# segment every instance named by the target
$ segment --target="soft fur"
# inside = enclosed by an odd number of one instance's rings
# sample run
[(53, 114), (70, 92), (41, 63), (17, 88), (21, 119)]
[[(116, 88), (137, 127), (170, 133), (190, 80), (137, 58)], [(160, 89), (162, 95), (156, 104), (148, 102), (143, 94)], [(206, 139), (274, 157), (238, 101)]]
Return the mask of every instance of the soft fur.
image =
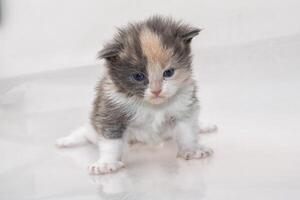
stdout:
[[(107, 44), (99, 54), (106, 62), (107, 73), (98, 85), (91, 118), (91, 127), (76, 132), (65, 138), (58, 140), (58, 146), (72, 146), (83, 143), (89, 140), (99, 145), (100, 159), (90, 167), (90, 172), (94, 174), (113, 172), (124, 166), (121, 160), (124, 143), (158, 143), (173, 137), (178, 143), (178, 156), (187, 159), (195, 159), (207, 157), (213, 151), (198, 144), (198, 134), (200, 130), (198, 123), (199, 104), (196, 95), (196, 86), (192, 76), (191, 41), (201, 30), (180, 22), (174, 21), (173, 19), (156, 16), (139, 23), (132, 24), (120, 29), (114, 39)], [(135, 80), (133, 74), (142, 73), (146, 79), (140, 81)], [(169, 69), (175, 70), (171, 77), (163, 77), (164, 72)]]

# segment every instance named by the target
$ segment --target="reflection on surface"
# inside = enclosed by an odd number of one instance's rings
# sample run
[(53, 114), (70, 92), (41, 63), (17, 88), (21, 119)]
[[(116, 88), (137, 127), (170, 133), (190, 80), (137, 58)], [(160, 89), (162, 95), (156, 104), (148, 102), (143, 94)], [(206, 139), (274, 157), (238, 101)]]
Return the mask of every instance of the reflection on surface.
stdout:
[[(197, 161), (187, 161), (175, 158), (176, 150), (173, 144), (168, 144), (163, 147), (142, 147), (142, 146), (130, 148), (126, 151), (125, 161), (126, 167), (117, 173), (102, 175), (98, 176), (92, 175), (89, 176), (92, 183), (97, 187), (99, 195), (105, 199), (157, 199), (161, 198), (163, 193), (164, 199), (201, 199), (205, 189), (201, 172), (206, 165), (208, 164), (209, 160)], [(96, 147), (86, 146), (84, 147), (69, 149), (64, 149), (60, 151), (61, 156), (70, 158), (83, 169), (97, 157), (97, 151)], [(180, 194), (176, 192), (180, 190)], [(198, 170), (197, 174), (194, 173)]]

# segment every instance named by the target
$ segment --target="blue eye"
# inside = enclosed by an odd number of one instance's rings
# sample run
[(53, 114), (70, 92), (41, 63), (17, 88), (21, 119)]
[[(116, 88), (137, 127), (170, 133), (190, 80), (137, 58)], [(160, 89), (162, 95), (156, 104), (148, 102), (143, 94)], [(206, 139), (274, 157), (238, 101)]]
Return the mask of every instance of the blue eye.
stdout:
[(135, 79), (133, 80), (139, 81), (143, 81), (145, 79), (145, 75), (142, 73), (136, 73), (131, 76)]
[(175, 69), (173, 68), (166, 70), (163, 72), (163, 77), (167, 78), (173, 76)]

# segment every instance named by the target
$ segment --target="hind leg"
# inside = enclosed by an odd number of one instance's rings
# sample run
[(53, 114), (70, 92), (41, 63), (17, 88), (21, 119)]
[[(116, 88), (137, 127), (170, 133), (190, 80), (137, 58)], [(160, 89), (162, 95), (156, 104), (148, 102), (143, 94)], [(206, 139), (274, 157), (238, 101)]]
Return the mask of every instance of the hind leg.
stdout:
[(69, 135), (65, 137), (60, 138), (56, 141), (56, 145), (59, 147), (63, 148), (68, 147), (72, 147), (82, 145), (88, 143), (87, 132), (86, 127), (81, 127), (73, 132)]

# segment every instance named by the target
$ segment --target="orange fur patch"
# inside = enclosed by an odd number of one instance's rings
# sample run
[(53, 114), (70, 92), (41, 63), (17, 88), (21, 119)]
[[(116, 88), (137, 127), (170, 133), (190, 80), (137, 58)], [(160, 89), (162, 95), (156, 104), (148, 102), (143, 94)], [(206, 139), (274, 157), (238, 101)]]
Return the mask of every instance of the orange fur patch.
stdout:
[(159, 36), (153, 32), (146, 28), (141, 32), (140, 37), (141, 47), (144, 54), (147, 58), (148, 62), (147, 68), (150, 85), (151, 90), (157, 90), (161, 88), (162, 80), (162, 74), (163, 68), (165, 68), (172, 55), (172, 51), (163, 46), (162, 42)]
[(141, 32), (140, 37), (141, 47), (144, 54), (147, 58), (149, 62), (150, 66), (157, 64), (161, 65), (162, 66), (170, 59), (171, 55), (171, 51), (163, 46), (161, 40), (158, 35), (149, 30), (149, 29), (146, 28)]

